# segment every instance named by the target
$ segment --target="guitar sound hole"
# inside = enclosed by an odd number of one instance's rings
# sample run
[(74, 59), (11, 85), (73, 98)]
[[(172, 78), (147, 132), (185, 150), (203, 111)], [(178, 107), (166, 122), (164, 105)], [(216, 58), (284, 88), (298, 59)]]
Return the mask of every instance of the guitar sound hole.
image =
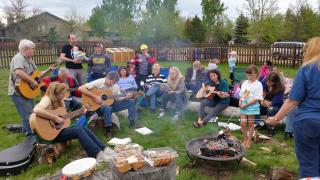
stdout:
[(102, 100), (105, 101), (109, 98), (108, 97), (107, 95), (103, 94), (101, 97)]

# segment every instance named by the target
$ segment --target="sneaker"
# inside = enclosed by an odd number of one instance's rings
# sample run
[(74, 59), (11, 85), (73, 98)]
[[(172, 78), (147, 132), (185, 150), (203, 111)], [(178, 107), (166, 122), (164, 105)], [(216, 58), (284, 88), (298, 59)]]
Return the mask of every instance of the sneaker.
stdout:
[(176, 113), (173, 118), (173, 121), (175, 121), (179, 120), (180, 116), (180, 113)]
[(111, 127), (106, 127), (104, 133), (107, 139), (110, 140), (113, 138), (111, 131)]
[(162, 110), (160, 110), (160, 114), (159, 114), (158, 118), (161, 118), (165, 116), (165, 112)]
[(135, 121), (130, 121), (129, 128), (131, 129), (135, 129)]
[(106, 147), (104, 150), (99, 152), (96, 157), (97, 162), (98, 164), (102, 162), (110, 162), (110, 161), (114, 156), (115, 154), (113, 150), (113, 152), (109, 151), (110, 152), (105, 152), (105, 149), (107, 149)]

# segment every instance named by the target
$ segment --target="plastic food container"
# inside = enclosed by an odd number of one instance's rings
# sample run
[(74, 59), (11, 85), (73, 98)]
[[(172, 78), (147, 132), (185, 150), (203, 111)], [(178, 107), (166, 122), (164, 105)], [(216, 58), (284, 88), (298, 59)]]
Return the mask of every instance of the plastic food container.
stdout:
[(146, 158), (146, 161), (152, 166), (157, 167), (162, 166), (166, 166), (168, 165), (178, 157), (178, 155), (176, 151), (171, 148), (167, 147), (162, 147), (158, 148), (155, 148), (144, 151), (144, 154)]

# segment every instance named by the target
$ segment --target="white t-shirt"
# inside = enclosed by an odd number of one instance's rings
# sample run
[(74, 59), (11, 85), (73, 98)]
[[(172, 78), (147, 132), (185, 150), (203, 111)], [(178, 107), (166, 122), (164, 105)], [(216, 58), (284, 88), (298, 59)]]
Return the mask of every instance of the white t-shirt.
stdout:
[(263, 88), (261, 82), (260, 82), (257, 80), (253, 82), (249, 82), (247, 79), (246, 82), (245, 80), (241, 86), (240, 95), (240, 97), (243, 99), (245, 99), (249, 101), (253, 99), (263, 100)]
[(120, 93), (120, 89), (118, 85), (116, 84), (115, 84), (112, 86), (106, 86), (105, 82), (105, 78), (101, 78), (86, 84), (85, 86), (90, 90), (91, 89), (96, 88), (100, 90), (109, 90), (113, 92), (113, 95), (119, 95)]

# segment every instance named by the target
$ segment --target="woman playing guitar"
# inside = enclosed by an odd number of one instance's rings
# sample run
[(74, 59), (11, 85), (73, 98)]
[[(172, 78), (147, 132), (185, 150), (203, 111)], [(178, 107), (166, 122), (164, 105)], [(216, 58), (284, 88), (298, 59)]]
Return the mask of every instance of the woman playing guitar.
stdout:
[[(81, 126), (72, 126), (74, 127), (69, 127), (62, 129), (58, 135), (53, 139), (52, 143), (61, 142), (65, 142), (72, 139), (79, 139), (80, 144), (85, 150), (88, 156), (95, 158), (99, 161), (103, 160), (103, 151), (106, 147), (88, 128)], [(37, 104), (33, 110), (36, 116), (46, 117), (47, 120), (52, 120), (56, 126), (63, 125), (65, 121), (63, 118), (49, 111), (50, 110), (54, 110), (59, 108), (64, 107), (64, 100), (65, 94), (68, 88), (66, 84), (56, 82), (52, 82), (49, 86), (46, 92), (45, 96), (42, 97), (41, 101)], [(85, 113), (85, 110), (82, 111)]]
[[(228, 106), (230, 99), (229, 99), (227, 82), (221, 78), (220, 72), (217, 70), (210, 70), (208, 73), (210, 78), (205, 82), (206, 86), (205, 86), (198, 91), (202, 91), (197, 94), (197, 97), (199, 93), (204, 92), (206, 98), (202, 99), (200, 103), (200, 108), (198, 112), (198, 120), (193, 123), (193, 126), (197, 128), (207, 124), (209, 120), (216, 116), (221, 112)], [(205, 116), (205, 108), (206, 106), (210, 106), (214, 108), (209, 114)]]

